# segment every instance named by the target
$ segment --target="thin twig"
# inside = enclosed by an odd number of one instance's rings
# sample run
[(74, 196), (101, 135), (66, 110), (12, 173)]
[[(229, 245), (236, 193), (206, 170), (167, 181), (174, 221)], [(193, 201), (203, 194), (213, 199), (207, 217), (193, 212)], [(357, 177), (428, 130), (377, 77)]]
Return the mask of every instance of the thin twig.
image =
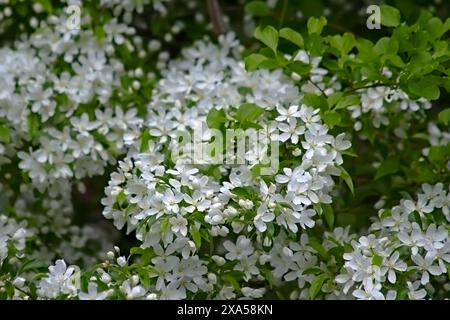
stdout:
[(278, 28), (281, 29), (284, 23), (284, 21), (287, 9), (288, 4), (288, 0), (284, 0), (283, 3), (281, 15), (279, 22)]
[(321, 93), (326, 99), (327, 97), (327, 96), (324, 90), (321, 88), (315, 83), (311, 80), (309, 79), (308, 81), (316, 87)]
[(347, 91), (348, 93), (353, 92), (365, 89), (379, 87), (397, 87), (397, 84), (393, 83), (392, 84), (382, 83), (376, 83), (372, 84), (360, 87), (353, 88)]
[(213, 29), (216, 35), (219, 35), (224, 33), (225, 31), (225, 27), (222, 13), (221, 12), (220, 6), (217, 0), (207, 0), (207, 3), (209, 16), (213, 25)]

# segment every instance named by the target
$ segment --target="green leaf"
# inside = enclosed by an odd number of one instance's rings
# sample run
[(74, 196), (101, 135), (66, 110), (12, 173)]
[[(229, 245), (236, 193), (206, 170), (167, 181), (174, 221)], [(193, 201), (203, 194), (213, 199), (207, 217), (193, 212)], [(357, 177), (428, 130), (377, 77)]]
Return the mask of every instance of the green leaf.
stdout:
[(265, 278), (268, 282), (269, 283), (269, 287), (271, 290), (275, 283), (275, 278), (274, 278), (272, 270), (265, 268), (260, 268), (261, 273), (263, 274)]
[(312, 56), (319, 56), (323, 55), (323, 54), (327, 48), (327, 47), (324, 43), (324, 38), (322, 38), (318, 33), (314, 33), (309, 36), (309, 41), (306, 42), (306, 46), (307, 48), (310, 52)]
[(149, 143), (151, 138), (151, 136), (148, 129), (145, 129), (142, 135), (141, 139), (140, 152), (144, 152), (148, 151), (149, 147)]
[(226, 115), (223, 109), (219, 109), (213, 108), (208, 112), (207, 119), (207, 124), (209, 128), (211, 128), (220, 129), (226, 121)]
[(423, 227), (422, 226), (422, 220), (419, 213), (417, 211), (413, 211), (411, 215), (412, 215), (414, 222), (418, 223), (422, 230)]
[(309, 74), (311, 70), (311, 65), (304, 63), (300, 61), (294, 61), (293, 63), (289, 64), (289, 69), (294, 72), (301, 76), (304, 76)]
[(254, 34), (255, 38), (261, 41), (262, 42), (271, 49), (275, 54), (277, 53), (278, 39), (278, 33), (276, 29), (271, 26), (267, 26), (263, 28), (259, 26), (260, 27), (257, 27)]
[(442, 36), (446, 31), (446, 29), (444, 23), (439, 19), (440, 18), (434, 17), (430, 19), (427, 24), (427, 30), (429, 34), (430, 34), (432, 38), (438, 38)]
[(438, 114), (438, 121), (443, 124), (448, 125), (449, 125), (450, 121), (450, 108), (449, 108), (442, 111)]
[(125, 202), (126, 202), (127, 198), (124, 192), (122, 190), (117, 196), (117, 203), (118, 203), (121, 208)]
[(252, 1), (245, 5), (245, 12), (253, 16), (261, 16), (259, 17), (270, 15), (271, 11), (270, 9), (265, 2), (261, 1)]
[(341, 122), (341, 116), (338, 112), (331, 110), (327, 111), (326, 111), (323, 116), (323, 120), (331, 129), (335, 126), (340, 124)]
[(237, 111), (236, 116), (236, 120), (242, 123), (249, 122), (253, 122), (260, 116), (264, 113), (264, 109), (252, 103), (245, 103), (240, 106)]
[[(15, 4), (15, 11), (17, 12), (19, 16), (24, 17), (28, 15), (29, 9), (29, 5), (26, 3), (22, 2), (18, 2), (16, 3)], [(31, 9), (31, 6), (30, 7)]]
[(222, 277), (224, 281), (230, 283), (236, 292), (240, 292), (240, 286), (238, 281), (237, 281), (235, 276), (231, 273), (227, 273)]
[(360, 97), (356, 95), (348, 95), (339, 100), (336, 105), (335, 110), (343, 109), (352, 106), (359, 105), (360, 103)]
[(152, 250), (149, 248), (133, 247), (130, 250), (130, 256), (137, 255), (142, 255)]
[(323, 214), (325, 218), (325, 220), (330, 228), (331, 229), (333, 229), (335, 220), (335, 216), (333, 208), (330, 204), (322, 204)]
[(386, 55), (384, 54), (391, 56), (396, 55), (399, 49), (399, 43), (397, 39), (393, 38), (385, 37), (381, 37), (374, 46), (372, 51), (378, 55)]
[(0, 142), (7, 143), (9, 143), (10, 139), (10, 136), (9, 127), (5, 124), (1, 125), (0, 126)]
[(39, 132), (40, 123), (39, 118), (39, 116), (35, 114), (30, 114), (28, 117), (28, 128), (30, 136), (33, 138), (37, 136)]
[(323, 259), (328, 260), (330, 257), (327, 250), (325, 248), (316, 238), (311, 237), (309, 240), (309, 244)]
[(258, 195), (256, 191), (252, 187), (248, 186), (244, 187), (236, 187), (231, 190), (232, 193), (244, 199), (246, 199), (253, 200), (258, 198)]
[(8, 297), (12, 297), (14, 296), (15, 288), (13, 284), (11, 282), (7, 281), (4, 285), (3, 289), (4, 288), (6, 290), (7, 294)]
[(191, 234), (197, 249), (198, 250), (200, 249), (202, 240), (201, 239), (201, 235), (199, 231), (195, 226), (191, 226), (190, 229), (190, 234)]
[[(431, 55), (427, 52), (420, 52), (418, 53), (413, 55), (408, 64), (407, 67), (411, 74), (411, 76), (414, 76), (420, 79), (423, 75), (428, 74), (433, 71), (436, 65)], [(436, 82), (436, 79), (433, 81)]]
[(328, 96), (327, 101), (329, 107), (332, 108), (341, 100), (344, 94), (343, 92), (335, 92)]
[(247, 70), (250, 71), (256, 70), (261, 64), (264, 61), (269, 59), (265, 56), (261, 54), (250, 54), (249, 56), (245, 57), (244, 62), (245, 60), (245, 65)]
[(382, 5), (380, 6), (381, 14), (381, 24), (384, 26), (391, 27), (395, 27), (399, 25), (400, 23), (400, 14), (399, 10), (394, 7), (387, 5)]
[(162, 235), (166, 235), (169, 231), (171, 227), (171, 224), (169, 218), (167, 217), (168, 218), (163, 218), (161, 222), (161, 233)]
[(39, 0), (39, 1), (43, 8), (47, 13), (51, 14), (53, 10), (53, 6), (52, 5), (51, 0)]
[(325, 26), (326, 26), (327, 22), (326, 18), (322, 16), (323, 17), (318, 18), (314, 17), (309, 18), (307, 24), (308, 33), (310, 34), (314, 34), (315, 33), (320, 34)]
[(303, 99), (303, 103), (311, 107), (318, 108), (321, 110), (328, 110), (328, 106), (327, 99), (322, 95), (318, 95), (311, 93), (306, 93)]
[(379, 179), (386, 176), (396, 173), (399, 169), (400, 165), (399, 159), (394, 157), (391, 157), (382, 162), (380, 166), (378, 168), (375, 176), (375, 180)]
[(341, 54), (343, 56), (347, 55), (353, 48), (355, 45), (355, 40), (353, 34), (347, 33), (346, 32), (343, 36), (337, 35), (332, 36), (328, 38), (331, 46), (337, 49)]
[(317, 276), (311, 284), (310, 290), (309, 291), (309, 295), (311, 300), (315, 298), (319, 293), (320, 292), (325, 281), (325, 280), (329, 278), (328, 275), (324, 274), (321, 274)]
[(265, 69), (273, 69), (282, 68), (285, 66), (276, 59), (267, 59), (263, 61), (258, 65), (258, 68)]
[(402, 59), (398, 55), (394, 54), (386, 54), (384, 57), (385, 60), (391, 62), (392, 64), (393, 65), (399, 68), (403, 68), (406, 66)]
[(447, 161), (450, 157), (450, 142), (449, 144), (442, 146), (434, 146), (430, 147), (428, 157), (432, 162), (439, 163), (445, 161)]
[(424, 133), (417, 133), (411, 136), (413, 137), (411, 138), (423, 140), (428, 142), (429, 141), (429, 137), (428, 134)]
[(420, 79), (419, 80), (410, 82), (408, 86), (409, 90), (414, 94), (425, 98), (426, 99), (430, 100), (434, 100), (438, 99), (440, 95), (440, 91), (438, 86), (435, 81), (431, 79), (428, 77)]
[(106, 38), (106, 33), (102, 26), (98, 25), (97, 27), (96, 25), (94, 32), (97, 39), (101, 41)]
[(376, 266), (381, 266), (382, 262), (383, 262), (383, 258), (381, 256), (375, 255), (372, 258), (372, 264)]
[(299, 48), (303, 48), (304, 44), (304, 41), (302, 35), (299, 33), (290, 28), (284, 28), (279, 31), (279, 36), (293, 43), (299, 47)]
[(354, 185), (351, 177), (349, 173), (341, 166), (339, 168), (341, 172), (341, 177), (344, 181), (353, 195), (354, 195)]

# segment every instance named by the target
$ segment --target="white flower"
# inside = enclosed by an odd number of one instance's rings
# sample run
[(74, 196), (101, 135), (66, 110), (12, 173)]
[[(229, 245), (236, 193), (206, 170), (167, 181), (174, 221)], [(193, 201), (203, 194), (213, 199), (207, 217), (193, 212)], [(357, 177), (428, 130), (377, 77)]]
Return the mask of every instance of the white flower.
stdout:
[(277, 223), (284, 227), (285, 229), (290, 230), (295, 233), (299, 230), (298, 229), (297, 223), (298, 223), (300, 218), (300, 214), (298, 212), (290, 210), (291, 209), (284, 209), (284, 211), (276, 217), (276, 219)]
[(75, 270), (73, 267), (67, 267), (67, 266), (64, 260), (60, 259), (56, 261), (55, 265), (51, 266), (48, 268), (50, 273), (51, 280), (56, 282), (60, 284), (62, 284), (66, 281), (74, 274)]
[(292, 105), (287, 108), (286, 110), (285, 108), (281, 106), (277, 106), (277, 110), (279, 114), (279, 116), (275, 119), (278, 121), (288, 121), (289, 123), (289, 119), (292, 117), (299, 117), (301, 113), (302, 112), (298, 111), (298, 106), (296, 105)]
[(398, 239), (404, 244), (410, 247), (411, 247), (411, 251), (413, 255), (417, 255), (420, 244), (423, 238), (423, 235), (419, 227), (416, 223), (413, 223), (413, 229), (411, 233), (409, 234), (408, 232), (401, 230), (397, 235)]
[(242, 235), (237, 238), (236, 244), (232, 242), (229, 240), (225, 241), (223, 245), (228, 252), (225, 256), (226, 259), (231, 260), (241, 260), (246, 258), (251, 255), (254, 251), (251, 240)]
[(48, 268), (49, 272), (48, 276), (44, 278), (39, 282), (38, 289), (38, 295), (49, 298), (55, 298), (61, 294), (65, 294), (75, 296), (78, 290), (77, 285), (78, 278), (80, 275), (76, 272), (76, 268), (72, 266), (67, 267), (65, 261), (59, 258), (56, 263)]
[(381, 222), (383, 227), (387, 227), (391, 230), (397, 232), (404, 229), (410, 229), (411, 224), (408, 219), (408, 215), (402, 212), (400, 207), (398, 206), (394, 207), (391, 211), (391, 215), (387, 217), (383, 218)]
[(70, 118), (70, 123), (73, 125), (74, 129), (83, 134), (85, 134), (89, 131), (91, 131), (97, 128), (100, 124), (96, 121), (91, 122), (90, 123), (89, 118), (87, 113), (83, 113), (80, 118), (78, 118), (74, 117)]
[(130, 280), (125, 280), (127, 281), (124, 281), (121, 287), (121, 290), (125, 293), (127, 301), (128, 300), (142, 298), (146, 293), (145, 289), (140, 285), (132, 285)]
[(407, 270), (407, 264), (404, 262), (400, 260), (401, 261), (398, 260), (400, 255), (398, 251), (394, 251), (389, 259), (386, 259), (383, 263), (382, 267), (381, 268), (381, 272), (383, 275), (387, 273), (389, 282), (393, 283), (393, 285), (396, 281), (396, 272), (394, 271), (399, 271), (403, 272)]
[(370, 109), (376, 110), (380, 110), (383, 105), (385, 100), (389, 102), (392, 92), (390, 88), (386, 86), (377, 86), (379, 87), (371, 88), (367, 89), (367, 92), (362, 94), (361, 99), (362, 107), (365, 112)]
[(309, 107), (305, 105), (302, 105), (300, 111), (300, 118), (305, 124), (308, 129), (312, 124), (320, 122), (321, 119), (319, 113), (320, 110)]
[(305, 128), (302, 126), (298, 126), (297, 121), (294, 117), (290, 117), (288, 120), (288, 124), (284, 123), (280, 123), (279, 125), (279, 129), (283, 132), (279, 136), (279, 140), (283, 142), (285, 142), (289, 139), (291, 139), (292, 143), (297, 144), (299, 141), (299, 136), (303, 134), (305, 132)]
[(350, 273), (338, 274), (340, 275), (336, 276), (335, 281), (340, 284), (344, 284), (344, 286), (342, 290), (344, 294), (347, 294), (350, 289), (354, 284), (354, 281), (352, 280), (353, 276), (350, 270)]
[(191, 213), (197, 210), (201, 212), (205, 211), (206, 210), (210, 207), (211, 201), (207, 200), (204, 199), (204, 196), (202, 192), (198, 190), (195, 190), (192, 196), (192, 197), (187, 194), (183, 194), (183, 198), (189, 205), (190, 206), (183, 208), (187, 211)]
[(178, 205), (183, 199), (183, 194), (180, 193), (176, 191), (175, 192), (171, 189), (167, 189), (164, 194), (163, 198), (162, 199), (163, 202), (166, 206), (166, 210), (169, 212), (178, 213), (179, 211), (179, 205)]
[(434, 253), (435, 251), (444, 247), (444, 240), (448, 239), (449, 235), (448, 231), (446, 230), (444, 226), (439, 226), (439, 227), (434, 224), (430, 224), (428, 227), (424, 236), (420, 241), (420, 245), (424, 247), (428, 252)]
[(365, 285), (363, 289), (365, 290), (358, 289), (352, 292), (353, 296), (357, 298), (359, 300), (385, 300), (385, 298), (383, 294), (382, 294), (380, 290), (380, 286), (366, 285)]
[(422, 285), (426, 285), (429, 281), (429, 272), (433, 275), (438, 275), (442, 274), (442, 270), (439, 266), (433, 265), (434, 260), (434, 256), (426, 255), (425, 258), (418, 254), (416, 255), (412, 255), (412, 259), (417, 266), (417, 269), (422, 272), (421, 280), (420, 281)]
[(263, 204), (258, 207), (256, 216), (254, 217), (253, 222), (255, 226), (259, 232), (264, 232), (268, 229), (266, 223), (274, 220), (275, 216), (272, 212), (268, 210), (266, 205), (264, 204)]
[(417, 202), (415, 203), (411, 200), (404, 200), (403, 204), (408, 213), (414, 212), (415, 211), (422, 215), (425, 213), (429, 213), (432, 212), (433, 208), (431, 204), (428, 204), (428, 199), (423, 195), (419, 195), (418, 198)]
[(293, 255), (292, 259), (293, 263), (289, 267), (291, 271), (284, 275), (284, 279), (287, 281), (292, 281), (297, 279), (298, 287), (300, 289), (304, 288), (306, 282), (310, 283), (314, 280), (314, 276), (305, 272), (306, 270), (315, 266), (317, 262), (317, 258), (309, 253), (298, 252)]
[(304, 209), (300, 210), (302, 211), (298, 211), (299, 217), (298, 222), (304, 230), (306, 227), (311, 228), (313, 228), (315, 224), (315, 221), (310, 218), (316, 215), (316, 214), (315, 210), (311, 209), (302, 210)]
[(246, 297), (254, 299), (262, 298), (265, 293), (266, 289), (265, 288), (253, 289), (255, 288), (246, 287), (242, 287), (241, 290), (243, 295)]
[(408, 291), (408, 298), (411, 300), (419, 300), (424, 299), (427, 294), (427, 293), (424, 288), (420, 289), (420, 281), (416, 281), (412, 283), (413, 282), (408, 281), (407, 283)]
[(343, 139), (345, 138), (345, 134), (343, 132), (335, 137), (333, 145), (334, 149), (338, 152), (336, 156), (336, 161), (338, 164), (342, 164), (343, 162), (342, 155), (341, 157), (340, 151), (343, 151), (348, 149), (352, 146), (351, 145), (350, 141)]
[(173, 217), (169, 220), (171, 224), (171, 229), (174, 233), (178, 233), (178, 232), (184, 236), (188, 235), (187, 234), (187, 228), (188, 222), (185, 218), (180, 215), (176, 216), (178, 217)]
[(80, 300), (103, 300), (107, 298), (108, 294), (108, 292), (104, 292), (98, 293), (97, 290), (97, 284), (93, 282), (89, 282), (88, 287), (88, 293), (80, 292), (78, 296)]

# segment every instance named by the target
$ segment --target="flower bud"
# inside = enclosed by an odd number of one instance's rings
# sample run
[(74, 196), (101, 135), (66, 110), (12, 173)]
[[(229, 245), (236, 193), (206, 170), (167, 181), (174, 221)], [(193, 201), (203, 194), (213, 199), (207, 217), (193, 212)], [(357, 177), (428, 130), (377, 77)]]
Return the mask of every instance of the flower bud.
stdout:
[(226, 260), (224, 258), (217, 255), (213, 255), (215, 256), (212, 256), (213, 261), (219, 266), (223, 266), (225, 264)]
[(114, 252), (110, 251), (108, 251), (106, 255), (108, 259), (113, 260), (115, 256)]
[(119, 266), (124, 267), (127, 263), (126, 259), (124, 258), (126, 257), (121, 256), (117, 258), (117, 263)]

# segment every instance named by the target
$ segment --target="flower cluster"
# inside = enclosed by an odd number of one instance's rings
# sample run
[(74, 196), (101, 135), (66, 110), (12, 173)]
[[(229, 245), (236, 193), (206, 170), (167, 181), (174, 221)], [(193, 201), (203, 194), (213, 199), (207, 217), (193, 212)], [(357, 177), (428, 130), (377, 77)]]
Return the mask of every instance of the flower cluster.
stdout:
[[(449, 297), (450, 234), (449, 145), (450, 109), (442, 110), (449, 87), (445, 73), (450, 54), (445, 42), (450, 25), (426, 12), (415, 22), (401, 23), (401, 11), (382, 3), (383, 37), (341, 34), (334, 17), (313, 17), (303, 21), (310, 10), (295, 2), (273, 0), (209, 3), (208, 8), (193, 0), (18, 1), (0, 0), (0, 299), (76, 299), (83, 300), (134, 299), (440, 299)], [(342, 0), (323, 1), (324, 16), (339, 8), (343, 17), (367, 14)], [(408, 21), (420, 13), (412, 9)]]
[(2, 214), (0, 217), (0, 267), (5, 259), (11, 255), (14, 256), (19, 256), (24, 251), (27, 237), (31, 236), (31, 233), (27, 230), (26, 225), (17, 223), (16, 221)]
[[(427, 127), (428, 131), (428, 136), (429, 146), (421, 150), (424, 156), (430, 156), (430, 148), (445, 148), (449, 145), (450, 141), (450, 130), (441, 129), (436, 123), (430, 122)], [(446, 163), (447, 169), (450, 169), (450, 159), (446, 158)]]
[(49, 272), (47, 276), (40, 281), (38, 285), (38, 293), (40, 297), (47, 298), (55, 298), (62, 295), (68, 295), (68, 296), (76, 294), (78, 292), (79, 284), (77, 281), (80, 281), (80, 276), (76, 266), (67, 266), (65, 260), (57, 260), (54, 265), (53, 265), (48, 268)]
[[(321, 56), (315, 56), (311, 55), (308, 51), (304, 50), (299, 50), (293, 58), (294, 62), (295, 61), (299, 61), (310, 66), (311, 69), (305, 83), (303, 83), (301, 87), (301, 91), (307, 93), (313, 93), (319, 95), (323, 94), (329, 96), (343, 88), (337, 76), (332, 74), (328, 69), (321, 66), (322, 58)], [(291, 76), (294, 81), (302, 80), (302, 76), (295, 72), (292, 72)], [(292, 57), (288, 55), (287, 58), (292, 58)]]
[(125, 36), (133, 34), (134, 29), (123, 24), (119, 29), (113, 19), (102, 27), (109, 34), (104, 41), (100, 41), (91, 29), (65, 30), (65, 16), (51, 16), (46, 20), (41, 22), (41, 29), (29, 37), (18, 41), (10, 48), (0, 49), (0, 99), (1, 103), (0, 116), (7, 121), (1, 124), (4, 133), (3, 142), (9, 142), (0, 146), (2, 163), (12, 162), (17, 154), (19, 158), (19, 168), (27, 172), (34, 185), (42, 191), (48, 187), (59, 190), (58, 184), (65, 183), (72, 177), (81, 178), (101, 173), (106, 164), (115, 162), (115, 156), (126, 151), (126, 146), (132, 143), (139, 134), (139, 128), (142, 122), (137, 116), (137, 109), (130, 106), (119, 105), (114, 97), (121, 94), (121, 78), (125, 73), (124, 66), (114, 55), (114, 43), (122, 44)]
[[(207, 42), (199, 42), (183, 53), (183, 59), (170, 63), (155, 91), (149, 109), (147, 140), (143, 140), (145, 151), (131, 154), (119, 164), (119, 170), (112, 175), (103, 200), (105, 217), (113, 220), (116, 227), (120, 229), (126, 225), (128, 232), (136, 230), (137, 238), (142, 241), (142, 248), (152, 248), (156, 256), (152, 261), (159, 275), (155, 289), (171, 288), (179, 298), (187, 298), (187, 292), (207, 291), (212, 293), (214, 283), (205, 278), (208, 271), (214, 269), (213, 265), (223, 265), (227, 261), (248, 281), (261, 275), (260, 267), (268, 260), (264, 252), (277, 244), (273, 235), (281, 230), (285, 233), (296, 234), (300, 229), (315, 227), (316, 205), (332, 203), (330, 193), (334, 185), (332, 177), (340, 175), (339, 166), (342, 162), (341, 152), (351, 146), (342, 134), (334, 138), (320, 121), (319, 111), (301, 104), (301, 97), (293, 84), (279, 72), (259, 71), (247, 74), (243, 65), (230, 55), (238, 49), (238, 43), (229, 35), (220, 39), (219, 47)], [(246, 123), (257, 119), (239, 119), (239, 113), (246, 108), (253, 108), (262, 114), (257, 122), (271, 139), (282, 143), (281, 156), (293, 159), (274, 176), (260, 176), (256, 170), (260, 163), (210, 166), (196, 165), (188, 156), (174, 161), (167, 152), (180, 147), (176, 138), (176, 130), (192, 131), (204, 125), (211, 112), (223, 111), (226, 119), (224, 126), (231, 128), (240, 121)], [(223, 246), (219, 244), (225, 236), (223, 247), (226, 251), (225, 258), (211, 258), (201, 255), (202, 244), (209, 243), (213, 254)], [(206, 127), (203, 140), (209, 141), (210, 133)], [(264, 294), (258, 291), (250, 294), (255, 296)]]
[[(435, 185), (424, 184), (416, 199), (403, 199), (400, 204), (388, 210), (384, 209), (379, 211), (379, 221), (373, 223), (370, 229), (370, 233), (352, 242), (353, 251), (344, 254), (345, 262), (343, 272), (337, 276), (336, 281), (342, 284), (344, 294), (350, 290), (355, 298), (362, 299), (421, 299), (427, 297), (439, 297), (445, 293), (434, 290), (434, 285), (446, 281), (450, 259), (450, 236), (449, 232), (450, 214), (450, 193), (441, 182)], [(409, 289), (404, 291), (397, 289), (403, 287)]]
[[(422, 112), (431, 108), (431, 103), (424, 98), (420, 98), (416, 100), (412, 100), (405, 92), (400, 89), (392, 89), (391, 87), (383, 86), (375, 86), (372, 88), (363, 89), (359, 91), (361, 98), (361, 103), (362, 104), (350, 107), (352, 118), (359, 119), (364, 114), (370, 114), (371, 120), (374, 127), (378, 128), (382, 125), (389, 125), (389, 118), (386, 114), (389, 112), (399, 112), (409, 120), (408, 116), (420, 111)], [(362, 124), (358, 120), (354, 125), (356, 130), (360, 130)]]

